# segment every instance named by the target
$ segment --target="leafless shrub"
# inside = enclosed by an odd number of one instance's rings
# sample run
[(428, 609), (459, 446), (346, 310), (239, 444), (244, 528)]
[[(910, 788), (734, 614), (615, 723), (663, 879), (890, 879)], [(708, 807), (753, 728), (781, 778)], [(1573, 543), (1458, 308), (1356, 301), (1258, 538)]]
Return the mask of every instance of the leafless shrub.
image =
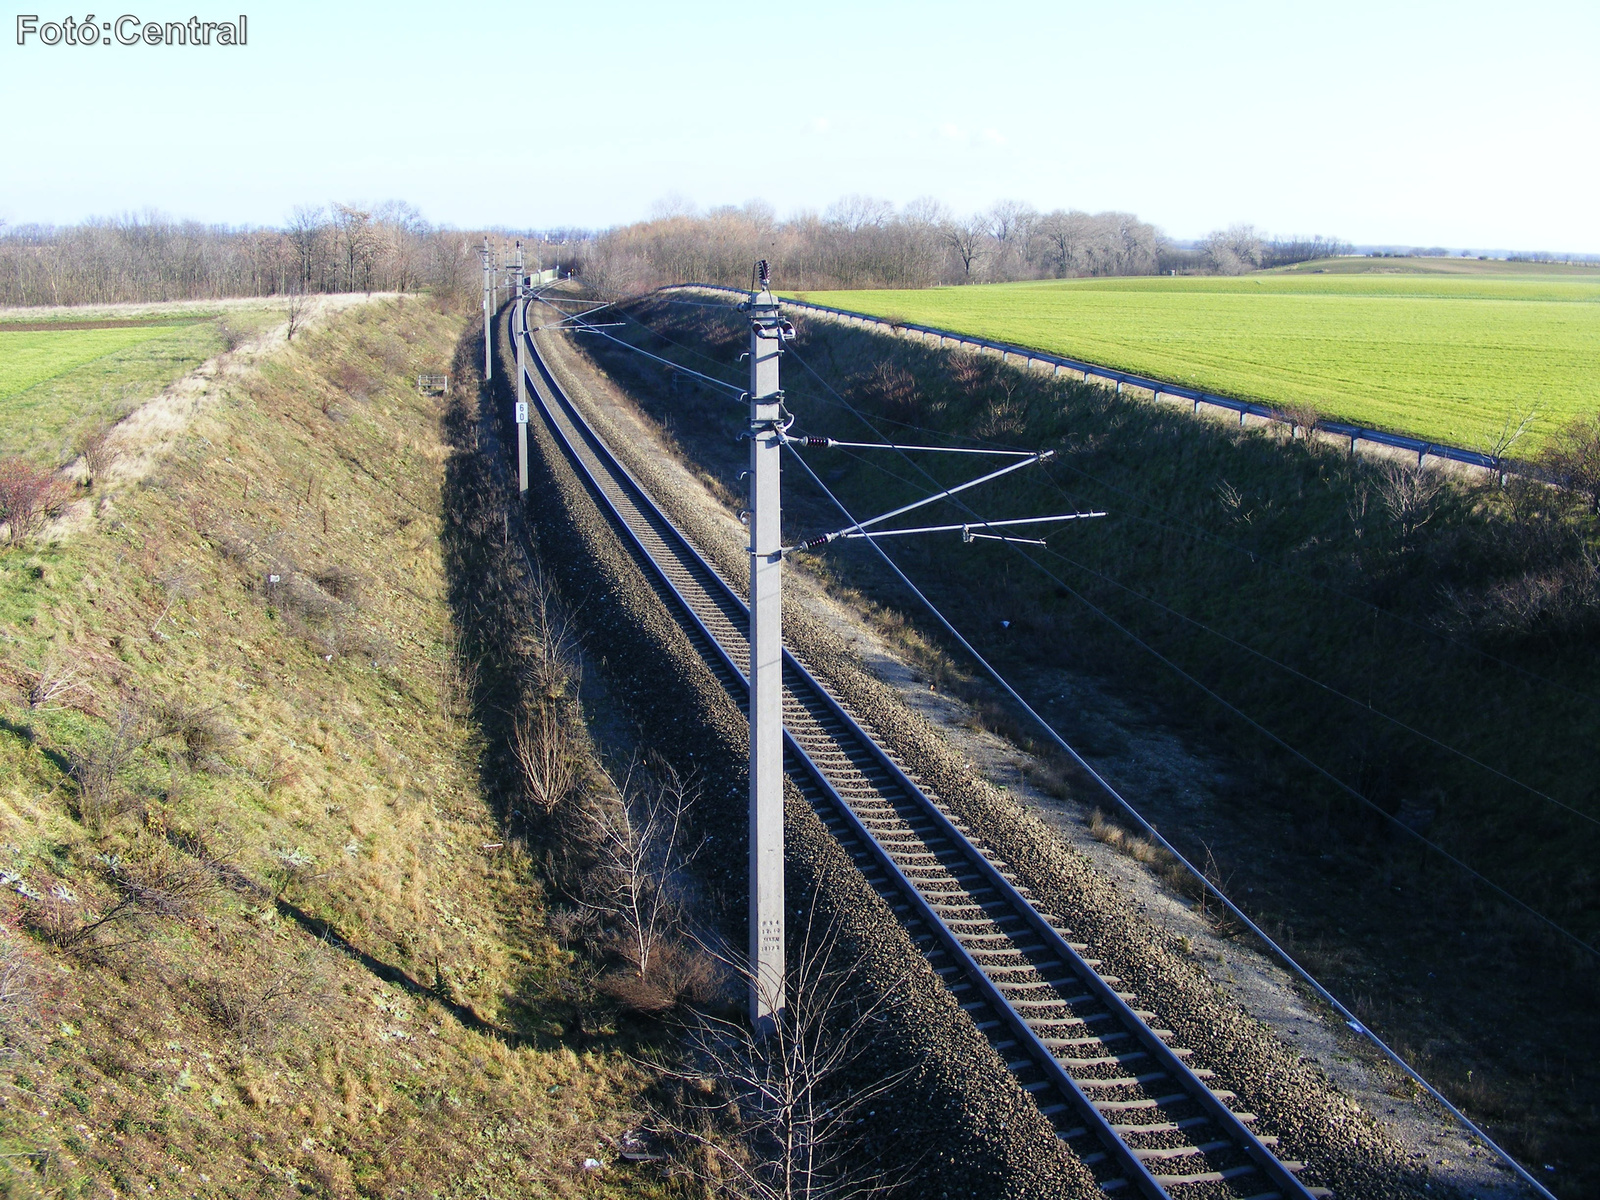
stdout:
[(334, 374), (334, 383), (353, 398), (364, 401), (375, 385), (371, 376), (364, 367), (357, 363), (345, 360), (336, 367)]
[(157, 707), (155, 736), (175, 737), (181, 741), (183, 758), (190, 767), (197, 769), (209, 766), (227, 750), (237, 743), (237, 734), (221, 717), (214, 706), (193, 706), (182, 700), (169, 700)]
[(349, 604), (358, 603), (361, 591), (361, 578), (356, 572), (342, 565), (336, 564), (312, 573), (311, 578), (321, 589), (339, 601)]
[(248, 335), (234, 326), (224, 319), (218, 319), (216, 323), (216, 331), (226, 353), (230, 353), (238, 349), (244, 342)]
[(958, 386), (969, 395), (976, 394), (988, 380), (992, 369), (992, 363), (979, 353), (961, 348), (951, 353), (949, 357), (950, 374)]
[(35, 710), (50, 710), (87, 703), (92, 699), (92, 693), (74, 664), (50, 659), (39, 671), (27, 672), (24, 695), (29, 707)]
[(300, 847), (275, 847), (270, 854), (266, 873), (274, 894), (281, 895), (293, 888), (309, 882), (316, 874), (317, 858)]
[[(717, 1194), (768, 1200), (844, 1200), (884, 1194), (892, 1181), (873, 1168), (861, 1148), (860, 1122), (872, 1105), (903, 1082), (910, 1071), (884, 1073), (861, 1070), (901, 993), (898, 985), (878, 990), (872, 998), (861, 998), (854, 983), (861, 959), (843, 954), (837, 928), (808, 929), (797, 953), (790, 956), (784, 1001), (769, 1029), (759, 1034), (744, 1021), (695, 1012), (688, 1023), (689, 1062), (680, 1070), (667, 1073), (681, 1085), (674, 1103), (661, 1106), (656, 1117), (661, 1133), (678, 1148), (677, 1165)], [(732, 963), (749, 985), (748, 965)], [(861, 1087), (862, 1075), (873, 1081)]]
[(1397, 531), (1403, 545), (1410, 543), (1420, 529), (1430, 522), (1437, 510), (1437, 502), (1444, 485), (1444, 479), (1436, 472), (1402, 463), (1388, 462), (1380, 468), (1375, 481), (1376, 493)]
[(113, 458), (111, 439), (112, 425), (102, 423), (89, 432), (83, 440), (81, 451), (85, 467), (85, 484), (91, 487), (109, 471)]
[(686, 846), (686, 815), (693, 795), (680, 778), (663, 762), (648, 771), (635, 764), (613, 793), (590, 808), (594, 861), (585, 878), (581, 903), (599, 915), (609, 934), (609, 949), (624, 964), (601, 983), (615, 997), (642, 1011), (665, 1011), (686, 998), (680, 988), (700, 984), (704, 973), (692, 964), (693, 955), (684, 947), (681, 876), (699, 848)]
[(47, 520), (59, 515), (66, 503), (68, 496), (67, 488), (52, 472), (39, 468), (22, 457), (13, 456), (0, 460), (0, 523), (8, 526), (10, 544), (19, 544), (34, 533)]
[(165, 639), (166, 635), (159, 630), (160, 626), (178, 603), (192, 599), (198, 590), (193, 578), (185, 570), (163, 572), (158, 581), (166, 596), (166, 601), (161, 612), (150, 626), (151, 634), (159, 639)]
[[(169, 852), (144, 861), (125, 862), (115, 856), (104, 860), (106, 878), (114, 890), (111, 900), (97, 912), (89, 912), (76, 898), (58, 893), (39, 903), (30, 917), (42, 934), (62, 949), (106, 954), (148, 941), (153, 931), (155, 918), (178, 920), (191, 918), (216, 890), (216, 879), (204, 864), (185, 858), (175, 858)], [(115, 940), (106, 941), (108, 933), (116, 935)]]
[(255, 549), (251, 539), (232, 530), (222, 530), (214, 533), (214, 545), (223, 558), (239, 566), (246, 565)]
[(512, 749), (520, 770), (526, 800), (550, 818), (574, 792), (580, 777), (579, 750), (567, 720), (554, 703), (544, 702), (536, 705), (516, 722), (513, 729)]
[(1364, 479), (1356, 479), (1352, 484), (1346, 498), (1346, 512), (1351, 524), (1352, 532), (1357, 539), (1363, 538), (1367, 531), (1369, 518), (1372, 509), (1373, 489)]
[(1523, 411), (1512, 409), (1508, 410), (1498, 431), (1480, 444), (1481, 449), (1492, 459), (1497, 469), (1500, 469), (1500, 482), (1503, 487), (1506, 482), (1506, 474), (1503, 468), (1505, 459), (1512, 449), (1525, 435), (1537, 419), (1541, 407), (1535, 402)]
[(448, 651), (440, 665), (439, 695), (442, 715), (461, 721), (470, 715), (478, 686), (479, 664), (457, 644)]
[(574, 614), (558, 602), (553, 584), (536, 564), (530, 591), (532, 613), (531, 634), (524, 639), (520, 647), (522, 661), (527, 664), (529, 690), (541, 700), (554, 701), (577, 692), (582, 680), (582, 660), (578, 626)]
[(306, 318), (308, 303), (306, 296), (300, 290), (293, 290), (288, 296), (285, 308), (286, 318), (286, 341), (290, 341), (302, 327)]
[(1600, 514), (1600, 413), (1573, 419), (1562, 427), (1553, 438), (1541, 456), (1541, 462), (1562, 485), (1584, 497), (1592, 511)]
[(202, 1004), (211, 1021), (238, 1041), (241, 1049), (270, 1050), (310, 1023), (332, 993), (325, 946), (315, 942), (284, 962), (281, 958), (254, 964), (255, 970), (249, 979), (213, 977), (199, 985)]
[(880, 361), (873, 368), (862, 387), (863, 392), (875, 402), (886, 416), (898, 421), (911, 422), (919, 415), (920, 399), (915, 376), (901, 365), (887, 361)]
[[(309, 628), (324, 632), (346, 613), (346, 603), (330, 593), (311, 578), (303, 577), (289, 563), (281, 562), (267, 574), (261, 585), (262, 593), (297, 633), (306, 634)], [(341, 578), (335, 581), (339, 586), (344, 586)]]
[(1585, 636), (1600, 626), (1600, 551), (1587, 547), (1578, 558), (1545, 571), (1524, 573), (1481, 590), (1447, 590), (1445, 627), (1461, 632), (1513, 638), (1535, 634), (1553, 637)]
[(1013, 371), (999, 372), (992, 383), (983, 414), (975, 429), (982, 437), (1003, 438), (1020, 434), (1025, 427), (1026, 403), (1015, 396), (1021, 381)]
[(26, 943), (8, 924), (0, 924), (0, 1055), (13, 1056), (32, 1045), (31, 1027), (38, 1020), (41, 996), (45, 986), (45, 975)]
[(299, 782), (301, 775), (300, 771), (291, 758), (279, 747), (274, 747), (270, 753), (266, 765), (257, 776), (267, 796), (271, 797)]
[(123, 784), (123, 774), (137, 751), (148, 743), (148, 732), (145, 714), (137, 709), (125, 708), (119, 712), (115, 726), (94, 738), (84, 747), (70, 756), (69, 773), (77, 787), (76, 814), (80, 822), (97, 834), (118, 816), (128, 810), (131, 800)]
[(1242, 527), (1250, 526), (1255, 516), (1254, 509), (1248, 506), (1247, 497), (1235, 486), (1226, 480), (1222, 480), (1216, 486), (1214, 491), (1231, 524)]
[(596, 980), (596, 989), (630, 1011), (649, 1014), (668, 1012), (681, 1005), (703, 1005), (714, 998), (723, 982), (723, 974), (715, 959), (690, 940), (675, 939), (662, 942), (653, 952), (648, 973), (640, 973), (631, 969), (607, 972)]
[(1316, 408), (1308, 403), (1292, 403), (1282, 407), (1279, 411), (1281, 418), (1289, 424), (1291, 441), (1296, 438), (1308, 438), (1321, 419), (1321, 415)]
[(594, 910), (580, 906), (576, 908), (555, 908), (550, 910), (547, 920), (547, 927), (562, 945), (568, 947), (596, 940), (602, 930), (598, 915)]

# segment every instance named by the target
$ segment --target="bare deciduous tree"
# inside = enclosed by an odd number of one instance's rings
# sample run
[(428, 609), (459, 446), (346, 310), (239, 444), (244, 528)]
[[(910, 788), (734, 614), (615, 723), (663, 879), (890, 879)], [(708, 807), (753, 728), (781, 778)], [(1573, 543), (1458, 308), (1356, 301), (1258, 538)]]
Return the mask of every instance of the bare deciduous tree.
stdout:
[(1403, 545), (1410, 543), (1417, 532), (1435, 516), (1438, 497), (1443, 487), (1443, 480), (1436, 472), (1402, 463), (1389, 462), (1380, 469), (1375, 485), (1378, 497), (1395, 526)]
[(286, 318), (285, 332), (287, 341), (291, 341), (294, 336), (301, 328), (304, 322), (307, 308), (307, 299), (303, 292), (297, 289), (290, 292), (285, 308)]
[(1572, 419), (1557, 432), (1541, 456), (1541, 463), (1566, 487), (1584, 496), (1593, 511), (1600, 514), (1600, 413)]
[[(745, 1021), (696, 1012), (688, 1027), (689, 1062), (673, 1074), (684, 1085), (675, 1104), (663, 1106), (658, 1115), (661, 1131), (680, 1148), (679, 1164), (720, 1193), (763, 1200), (855, 1200), (884, 1193), (892, 1182), (861, 1153), (861, 1122), (875, 1103), (905, 1080), (910, 1072), (866, 1072), (861, 1069), (901, 993), (902, 980), (867, 997), (858, 986), (860, 958), (846, 953), (836, 925), (819, 929), (809, 923), (799, 946), (790, 954), (784, 1004), (770, 1030), (758, 1035)], [(749, 966), (723, 956), (748, 986)]]
[(1499, 472), (1501, 487), (1506, 484), (1505, 460), (1514, 446), (1519, 442), (1534, 424), (1539, 414), (1539, 406), (1537, 402), (1520, 411), (1508, 409), (1499, 430), (1481, 443), (1481, 447)]
[(583, 905), (601, 916), (615, 934), (614, 948), (638, 981), (651, 981), (662, 948), (682, 936), (681, 874), (694, 858), (698, 847), (687, 846), (686, 815), (693, 793), (667, 764), (657, 762), (650, 770), (633, 763), (623, 781), (613, 781), (613, 796), (600, 798), (592, 810), (595, 861), (585, 880)]
[(1202, 242), (1202, 248), (1212, 269), (1220, 274), (1235, 275), (1259, 268), (1262, 264), (1264, 255), (1264, 242), (1253, 225), (1241, 224), (1213, 232)]
[(971, 278), (974, 264), (981, 258), (988, 234), (988, 223), (983, 217), (972, 215), (949, 225), (945, 232), (946, 241), (954, 252), (961, 265), (964, 277)]

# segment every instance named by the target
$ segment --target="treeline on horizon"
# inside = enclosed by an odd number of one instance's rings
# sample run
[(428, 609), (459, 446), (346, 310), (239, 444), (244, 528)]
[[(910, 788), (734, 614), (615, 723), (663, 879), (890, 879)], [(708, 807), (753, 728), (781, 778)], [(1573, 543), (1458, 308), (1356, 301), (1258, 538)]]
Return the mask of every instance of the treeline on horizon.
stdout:
[[(1328, 238), (1269, 239), (1245, 224), (1212, 234), (1197, 246), (1182, 247), (1130, 213), (1056, 210), (1045, 214), (1017, 201), (1001, 201), (984, 212), (961, 217), (926, 198), (897, 209), (886, 201), (851, 195), (820, 213), (807, 211), (781, 220), (762, 202), (695, 212), (682, 207), (602, 232), (571, 230), (489, 233), (497, 244), (520, 235), (528, 246), (528, 266), (561, 264), (605, 292), (632, 293), (675, 281), (747, 285), (753, 261), (766, 257), (785, 288), (908, 287), (1028, 279), (1200, 272), (1229, 274), (1349, 252), (1349, 245)], [(483, 233), (429, 224), (413, 206), (392, 200), (377, 207), (343, 203), (297, 209), (282, 227), (244, 228), (177, 220), (153, 213), (57, 226), (0, 227), (0, 306), (31, 306), (210, 299), (326, 292), (430, 291), (464, 297), (477, 294)]]
[(632, 293), (670, 282), (694, 281), (748, 287), (754, 260), (769, 259), (774, 277), (785, 289), (906, 288), (1033, 279), (1185, 273), (1233, 274), (1351, 252), (1349, 244), (1327, 237), (1273, 239), (1244, 224), (1213, 232), (1197, 246), (1182, 246), (1131, 213), (1059, 210), (1043, 213), (1019, 201), (1002, 201), (979, 213), (959, 217), (932, 199), (919, 199), (898, 210), (887, 201), (856, 195), (843, 198), (820, 214), (809, 210), (780, 221), (763, 202), (716, 208), (702, 214), (685, 210), (661, 212), (651, 219), (604, 232), (583, 249), (583, 269), (588, 282), (608, 292)]
[(176, 220), (154, 213), (59, 226), (30, 225), (0, 230), (0, 305), (33, 306), (189, 300), (331, 292), (477, 292), (482, 234), (430, 225), (413, 207), (398, 201), (374, 207), (345, 204), (298, 208), (282, 228), (240, 228)]

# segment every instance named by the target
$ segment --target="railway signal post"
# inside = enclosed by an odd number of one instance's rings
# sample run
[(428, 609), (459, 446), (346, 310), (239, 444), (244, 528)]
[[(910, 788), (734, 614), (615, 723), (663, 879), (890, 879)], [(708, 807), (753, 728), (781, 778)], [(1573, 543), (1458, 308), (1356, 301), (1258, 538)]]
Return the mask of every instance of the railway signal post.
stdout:
[(770, 292), (767, 262), (759, 263), (759, 289), (746, 305), (750, 321), (750, 486), (749, 699), (750, 767), (749, 820), (750, 921), (749, 925), (750, 1017), (758, 1032), (768, 1031), (785, 1005), (785, 968), (781, 583), (780, 459), (784, 431), (778, 363), (788, 328)]

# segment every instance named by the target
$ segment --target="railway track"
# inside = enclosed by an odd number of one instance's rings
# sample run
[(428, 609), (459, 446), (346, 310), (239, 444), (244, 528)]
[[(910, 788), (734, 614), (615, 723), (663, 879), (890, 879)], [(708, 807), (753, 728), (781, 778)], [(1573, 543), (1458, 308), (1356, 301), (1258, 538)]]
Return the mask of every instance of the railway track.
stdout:
[[(793, 655), (784, 651), (785, 771), (901, 922), (935, 971), (1054, 1127), (1108, 1194), (1196, 1200), (1301, 1198), (1331, 1194), (1297, 1179), (1303, 1165), (1276, 1158), (1272, 1139), (1253, 1132), (1254, 1115), (1233, 1109), (1234, 1095), (1209, 1086), (1210, 1073), (1188, 1067), (1188, 1056), (1113, 975), (1100, 974), (1088, 948), (1034, 905), (1025, 885), (893, 757)], [(512, 335), (527, 339), (532, 419), (541, 420), (634, 552), (663, 599), (736, 702), (747, 704), (748, 614), (743, 600), (634, 479), (567, 397), (514, 307)]]

